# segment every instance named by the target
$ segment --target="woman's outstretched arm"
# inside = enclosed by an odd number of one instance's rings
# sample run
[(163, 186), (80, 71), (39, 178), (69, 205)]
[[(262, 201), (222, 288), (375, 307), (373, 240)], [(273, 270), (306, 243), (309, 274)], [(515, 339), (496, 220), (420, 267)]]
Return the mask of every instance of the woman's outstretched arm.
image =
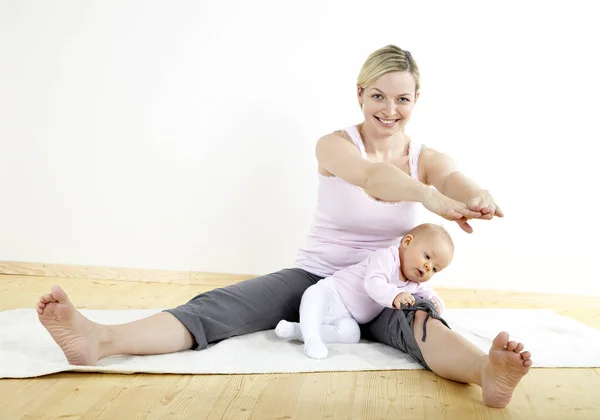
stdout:
[(449, 220), (462, 220), (481, 217), (481, 212), (469, 209), (466, 204), (446, 196), (442, 193), (429, 187), (408, 175), (393, 164), (382, 162), (377, 163), (371, 162), (363, 158), (356, 146), (347, 140), (335, 134), (329, 134), (318, 141), (316, 147), (316, 154), (320, 171), (336, 176), (354, 185), (361, 187), (371, 196), (382, 201), (393, 202), (400, 202), (405, 201), (420, 202), (429, 210)]
[(481, 188), (472, 180), (459, 171), (456, 164), (450, 156), (430, 148), (428, 148), (422, 152), (420, 159), (424, 184), (431, 185), (443, 194), (465, 204), (470, 210), (477, 211), (482, 213), (481, 219), (490, 219), (494, 216), (503, 217), (504, 215), (501, 209), (488, 191)]

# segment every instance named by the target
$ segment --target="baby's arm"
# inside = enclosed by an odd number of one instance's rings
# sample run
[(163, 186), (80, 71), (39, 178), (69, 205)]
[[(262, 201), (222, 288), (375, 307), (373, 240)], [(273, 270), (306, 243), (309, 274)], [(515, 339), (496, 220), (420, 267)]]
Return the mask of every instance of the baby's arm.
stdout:
[(399, 294), (403, 292), (403, 288), (395, 286), (391, 282), (391, 277), (395, 271), (396, 265), (392, 252), (387, 248), (374, 251), (368, 259), (364, 283), (365, 290), (370, 297), (381, 305), (388, 308), (395, 308), (394, 304), (394, 300)]
[(431, 300), (436, 308), (437, 312), (441, 315), (445, 308), (445, 304), (443, 300), (434, 290), (430, 285), (424, 283), (420, 283), (418, 287), (416, 292), (414, 293), (415, 295), (425, 299)]

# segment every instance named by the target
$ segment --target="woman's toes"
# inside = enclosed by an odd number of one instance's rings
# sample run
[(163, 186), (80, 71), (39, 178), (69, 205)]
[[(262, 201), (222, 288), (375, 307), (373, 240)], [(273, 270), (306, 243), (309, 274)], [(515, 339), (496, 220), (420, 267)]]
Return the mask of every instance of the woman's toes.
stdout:
[(52, 296), (52, 294), (46, 294), (42, 296), (41, 295), (40, 300), (41, 302), (48, 303), (52, 302), (54, 300)]

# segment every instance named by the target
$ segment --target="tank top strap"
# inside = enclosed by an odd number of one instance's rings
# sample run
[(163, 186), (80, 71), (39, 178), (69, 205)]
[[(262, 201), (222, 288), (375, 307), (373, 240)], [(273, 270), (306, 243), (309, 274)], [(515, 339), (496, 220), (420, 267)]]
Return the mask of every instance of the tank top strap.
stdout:
[(419, 181), (419, 159), (420, 155), (425, 148), (425, 145), (420, 144), (416, 143), (411, 140), (409, 144), (409, 165), (411, 177)]
[[(414, 179), (419, 180), (419, 171), (418, 164), (420, 155), (426, 146), (415, 142), (411, 140), (409, 144), (409, 162), (410, 174)], [(357, 126), (353, 125), (348, 127), (343, 130), (349, 136), (360, 151), (362, 157), (366, 159), (366, 152), (363, 141)]]
[(353, 126), (348, 127), (343, 130), (349, 136), (360, 151), (362, 157), (366, 159), (366, 152), (363, 141), (357, 126), (353, 124)]

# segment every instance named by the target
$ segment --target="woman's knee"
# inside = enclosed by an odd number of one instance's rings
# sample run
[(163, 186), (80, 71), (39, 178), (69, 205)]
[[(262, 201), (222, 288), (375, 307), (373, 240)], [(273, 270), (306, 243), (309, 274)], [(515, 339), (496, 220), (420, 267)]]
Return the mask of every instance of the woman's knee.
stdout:
[(423, 330), (423, 326), (426, 321), (428, 328), (432, 326), (441, 325), (441, 321), (432, 317), (427, 311), (423, 310), (417, 310), (414, 314), (413, 331), (416, 337), (418, 332)]
[(415, 323), (420, 322), (418, 323), (423, 323), (427, 316), (427, 311), (421, 310), (417, 310), (419, 311), (415, 311)]

